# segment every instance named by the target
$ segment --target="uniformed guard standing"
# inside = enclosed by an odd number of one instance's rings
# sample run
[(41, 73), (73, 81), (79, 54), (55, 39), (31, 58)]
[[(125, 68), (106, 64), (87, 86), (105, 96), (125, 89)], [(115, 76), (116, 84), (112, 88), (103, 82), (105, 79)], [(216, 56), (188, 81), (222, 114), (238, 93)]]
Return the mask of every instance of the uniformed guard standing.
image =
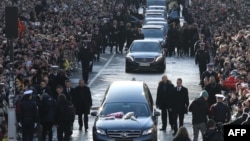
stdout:
[(214, 95), (216, 96), (217, 103), (213, 104), (210, 108), (210, 115), (212, 119), (215, 119), (213, 120), (217, 123), (221, 122), (219, 123), (226, 123), (230, 121), (231, 117), (230, 109), (229, 106), (224, 103), (223, 102), (225, 97), (223, 96), (225, 95), (219, 94)]
[(35, 130), (34, 129), (36, 128), (38, 120), (38, 107), (36, 103), (32, 100), (32, 95), (33, 91), (31, 90), (27, 90), (26, 92), (25, 90), (23, 97), (22, 101), (21, 101), (19, 106), (20, 110), (18, 114), (17, 113), (17, 118), (18, 124), (22, 129), (22, 141), (33, 141), (33, 135)]
[(207, 69), (207, 65), (210, 61), (210, 57), (208, 51), (205, 50), (205, 43), (201, 42), (203, 43), (200, 43), (200, 49), (197, 50), (195, 58), (195, 64), (198, 64), (199, 65), (200, 79), (200, 85), (203, 80), (202, 79), (202, 75)]

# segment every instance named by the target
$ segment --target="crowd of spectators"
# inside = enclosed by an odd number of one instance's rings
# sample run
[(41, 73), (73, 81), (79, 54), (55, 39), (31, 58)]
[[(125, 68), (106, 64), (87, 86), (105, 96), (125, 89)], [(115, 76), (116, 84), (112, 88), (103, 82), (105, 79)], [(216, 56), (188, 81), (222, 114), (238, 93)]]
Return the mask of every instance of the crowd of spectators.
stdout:
[[(36, 1), (32, 0), (2, 0), (0, 3), (0, 68), (1, 96), (1, 100), (8, 102), (9, 84), (9, 65), (11, 61), (10, 50), (12, 43), (5, 35), (5, 10), (6, 6), (18, 6), (18, 38), (13, 40), (14, 52), (14, 69), (13, 69), (15, 76), (15, 95), (21, 95), (25, 90), (32, 89), (37, 89), (40, 85), (41, 82), (46, 82), (50, 81), (49, 75), (53, 73), (55, 66), (59, 66), (58, 74), (62, 74), (64, 79), (70, 75), (66, 72), (73, 66), (71, 65), (79, 61), (77, 54), (79, 48), (86, 45), (86, 41), (93, 40), (99, 45), (95, 51), (99, 54), (99, 46), (110, 46), (107, 43), (107, 36), (110, 36), (110, 32), (108, 28), (113, 25), (113, 19), (124, 22), (125, 25), (130, 22), (130, 14), (137, 14), (136, 10), (143, 1), (123, 0), (112, 1), (106, 0), (40, 0)], [(94, 34), (99, 34), (102, 38), (94, 38)], [(56, 84), (51, 84), (53, 85), (64, 84), (64, 82), (59, 82)], [(5, 118), (7, 118), (7, 112), (5, 112)], [(8, 107), (6, 103), (4, 107)]]
[[(192, 6), (188, 7), (189, 12), (192, 13), (193, 23), (197, 28), (199, 34), (205, 37), (206, 46), (208, 46), (212, 62), (214, 65), (214, 70), (217, 72), (219, 80), (218, 84), (220, 84), (223, 93), (226, 97), (225, 102), (227, 102), (231, 109), (232, 110), (233, 120), (236, 118), (241, 116), (243, 112), (249, 113), (250, 103), (250, 62), (250, 55), (249, 51), (250, 43), (250, 32), (249, 9), (250, 5), (249, 1), (237, 0), (222, 0), (204, 1), (192, 0)], [(249, 119), (248, 122), (249, 125)]]
[[(1, 82), (7, 83), (7, 71), (10, 60), (9, 51), (9, 42), (5, 36), (5, 7), (13, 5), (18, 6), (19, 23), (18, 24), (19, 36), (14, 42), (14, 69), (17, 83), (16, 88), (16, 93), (22, 93), (27, 85), (31, 83), (37, 83), (35, 82), (29, 82), (36, 73), (42, 80), (44, 75), (51, 73), (51, 66), (57, 65), (61, 69), (66, 70), (70, 68), (70, 63), (78, 62), (76, 53), (79, 48), (85, 45), (85, 41), (91, 40), (91, 37), (89, 40), (89, 34), (94, 41), (94, 34), (100, 34), (105, 37), (97, 40), (96, 42), (100, 42), (104, 44), (106, 35), (107, 33), (108, 36), (110, 31), (105, 28), (112, 24), (114, 17), (118, 22), (118, 19), (124, 21), (124, 24), (130, 22), (130, 17), (126, 14), (137, 13), (135, 6), (139, 7), (139, 3), (135, 4), (133, 1), (121, 0), (117, 1), (99, 0), (94, 1), (86, 0), (75, 0), (71, 1), (67, 0), (43, 0), (39, 1), (27, 0), (14, 0), (12, 1), (5, 0), (1, 1), (0, 14), (0, 49), (1, 56), (0, 58)], [(95, 51), (99, 52), (99, 48)]]
[[(51, 72), (51, 66), (57, 65), (65, 71), (70, 66), (69, 62), (78, 62), (74, 52), (83, 44), (86, 34), (94, 34), (99, 33), (102, 37), (101, 44), (105, 45), (105, 38), (108, 31), (105, 27), (109, 22), (112, 26), (112, 20), (123, 21), (126, 26), (130, 21), (130, 14), (136, 14), (137, 8), (145, 1), (121, 0), (114, 1), (104, 0), (43, 0), (39, 1), (29, 0), (2, 0), (0, 6), (0, 82), (2, 94), (8, 95), (8, 66), (10, 62), (9, 49), (9, 42), (5, 36), (5, 7), (13, 4), (18, 6), (19, 13), (19, 37), (14, 42), (14, 68), (16, 79), (16, 94), (20, 94), (31, 86), (39, 85), (41, 80), (44, 80)], [(186, 5), (191, 18), (184, 26), (188, 28), (197, 29), (197, 32), (204, 35), (206, 43), (209, 47), (216, 70), (219, 74), (220, 81), (228, 101), (231, 107), (239, 107), (236, 109), (242, 109), (250, 106), (250, 90), (249, 86), (250, 80), (250, 36), (249, 5), (247, 5), (248, 0), (214, 0), (210, 1), (204, 0), (193, 0), (191, 5)], [(187, 45), (189, 41), (183, 43)]]

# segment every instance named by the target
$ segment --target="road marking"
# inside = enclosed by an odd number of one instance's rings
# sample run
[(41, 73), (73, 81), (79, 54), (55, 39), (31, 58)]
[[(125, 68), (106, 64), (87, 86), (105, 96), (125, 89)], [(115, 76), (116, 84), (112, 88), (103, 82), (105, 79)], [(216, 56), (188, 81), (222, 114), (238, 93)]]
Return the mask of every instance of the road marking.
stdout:
[(99, 69), (99, 71), (95, 76), (93, 79), (91, 79), (90, 83), (88, 84), (89, 88), (94, 82), (97, 78), (97, 77), (101, 75), (102, 71), (109, 65), (113, 58), (114, 58), (115, 54), (112, 54), (112, 55), (106, 63), (102, 68), (100, 71)]
[(102, 57), (99, 58), (106, 61), (109, 59)]

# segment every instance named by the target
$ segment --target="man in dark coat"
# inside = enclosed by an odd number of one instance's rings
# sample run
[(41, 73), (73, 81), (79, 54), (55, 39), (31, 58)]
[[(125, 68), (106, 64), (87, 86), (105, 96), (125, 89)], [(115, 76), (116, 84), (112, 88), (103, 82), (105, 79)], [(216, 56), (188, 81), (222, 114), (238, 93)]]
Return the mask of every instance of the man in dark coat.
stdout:
[(65, 70), (62, 69), (58, 71), (58, 75), (56, 77), (56, 86), (61, 85), (61, 86), (65, 86), (65, 81), (70, 79), (66, 76), (66, 74)]
[(89, 47), (88, 49), (87, 44), (84, 44), (81, 48), (80, 46), (80, 50), (78, 55), (80, 62), (81, 60), (82, 70), (82, 74), (83, 80), (86, 82), (84, 83), (88, 83), (89, 75), (89, 68), (91, 59), (91, 55), (89, 51)]
[(46, 93), (50, 95), (51, 97), (53, 93), (52, 92), (49, 86), (48, 87), (46, 81), (42, 80), (40, 83), (40, 87), (38, 87), (37, 94), (43, 95), (41, 94)]
[(175, 47), (179, 46), (178, 45), (178, 31), (176, 25), (176, 23), (172, 23), (170, 26), (170, 27), (167, 34), (167, 42), (169, 49), (168, 47), (169, 54), (167, 55), (172, 56), (175, 52)]
[(207, 65), (210, 61), (210, 57), (208, 51), (205, 50), (205, 43), (200, 43), (200, 49), (197, 50), (195, 58), (195, 64), (198, 64), (199, 65), (200, 79), (200, 85), (203, 80), (202, 79), (202, 75), (207, 69)]
[(65, 95), (61, 94), (58, 97), (56, 105), (55, 116), (55, 121), (57, 128), (57, 140), (60, 141), (70, 141), (70, 137), (72, 134), (72, 128), (75, 116), (74, 107), (72, 103), (67, 100)]
[(95, 53), (97, 56), (96, 57), (96, 61), (99, 61), (100, 59), (100, 52), (102, 52), (101, 47), (103, 38), (102, 40), (102, 38), (101, 34), (99, 32), (99, 28), (98, 28), (96, 29), (95, 30), (95, 34), (94, 32), (92, 39), (93, 37), (93, 39), (96, 44), (96, 49), (97, 49)]
[(118, 44), (120, 53), (122, 54), (123, 52), (124, 45), (126, 41), (126, 29), (123, 21), (120, 21), (118, 28), (119, 29), (118, 38)]
[(100, 33), (102, 37), (102, 46), (101, 44), (102, 48), (102, 53), (105, 53), (105, 50), (108, 45), (109, 39), (110, 38), (109, 35), (110, 31), (110, 27), (107, 25), (110, 24), (105, 21), (104, 20), (101, 24), (100, 29)]
[(82, 114), (84, 114), (84, 122), (85, 132), (87, 132), (88, 126), (88, 114), (90, 113), (90, 109), (92, 105), (92, 99), (90, 89), (88, 86), (87, 87), (84, 80), (80, 80), (79, 82), (79, 86), (76, 87), (74, 91), (73, 98), (72, 96), (73, 102), (73, 103), (76, 109), (76, 113), (78, 116), (79, 130), (82, 130), (83, 123), (82, 118)]
[(48, 85), (52, 91), (53, 94), (55, 91), (56, 85), (57, 87), (57, 81), (56, 83), (57, 79), (56, 79), (58, 74), (58, 70), (59, 66), (51, 66), (51, 70), (53, 71), (49, 74), (49, 84)]
[(129, 48), (131, 44), (134, 40), (135, 39), (134, 36), (134, 31), (132, 26), (131, 23), (127, 23), (126, 26), (126, 43), (125, 50), (127, 51)]
[(167, 116), (169, 113), (169, 121), (172, 128), (173, 128), (173, 124), (171, 104), (172, 98), (171, 98), (173, 94), (174, 85), (168, 79), (166, 75), (164, 75), (163, 74), (162, 79), (159, 83), (157, 90), (156, 104), (157, 108), (161, 109), (162, 127), (160, 130), (165, 131), (167, 126)]
[(32, 95), (33, 91), (32, 90), (28, 90), (24, 92), (23, 98), (18, 108), (19, 109), (20, 109), (17, 113), (17, 118), (18, 124), (22, 129), (22, 140), (25, 141), (33, 141), (33, 135), (35, 130), (33, 130), (37, 127), (38, 117), (38, 107), (36, 103), (32, 100)]
[(205, 133), (206, 129), (207, 131), (206, 124), (208, 119), (209, 111), (209, 107), (207, 101), (209, 95), (208, 94), (205, 90), (202, 90), (200, 93), (200, 97), (196, 99), (191, 103), (189, 107), (189, 111), (192, 112), (192, 116), (193, 132), (193, 137), (194, 135), (193, 141), (198, 141), (198, 136), (200, 131), (202, 135)]
[(173, 103), (171, 107), (172, 107), (173, 112), (173, 116), (174, 132), (173, 136), (174, 135), (176, 134), (178, 129), (177, 124), (177, 119), (179, 116), (179, 127), (183, 126), (184, 118), (184, 114), (187, 113), (188, 109), (189, 103), (188, 89), (182, 85), (182, 80), (183, 79), (179, 78), (177, 80), (177, 85), (174, 89), (173, 94), (173, 99), (171, 99), (172, 103)]
[(221, 88), (220, 84), (217, 83), (214, 76), (210, 76), (209, 80), (209, 84), (207, 86), (206, 85), (204, 89), (208, 92), (209, 96), (208, 101), (207, 101), (209, 105), (209, 108), (212, 104), (216, 103), (216, 99), (215, 95), (219, 93), (221, 93), (222, 88)]
[(202, 80), (201, 85), (203, 89), (204, 86), (204, 82), (202, 81), (206, 78), (208, 79), (211, 77), (209, 76), (214, 76), (217, 83), (219, 82), (219, 80), (218, 73), (213, 70), (213, 65), (214, 64), (210, 63), (208, 64), (207, 65), (207, 70), (202, 74), (201, 79)]
[(65, 83), (64, 92), (63, 92), (65, 95), (67, 99), (68, 100), (72, 102), (72, 97), (74, 88), (72, 86), (70, 80), (66, 80)]
[(113, 46), (115, 46), (116, 53), (120, 53), (118, 51), (118, 37), (119, 33), (118, 24), (116, 20), (115, 21), (114, 19), (113, 24), (110, 28), (110, 53), (114, 52), (113, 51)]

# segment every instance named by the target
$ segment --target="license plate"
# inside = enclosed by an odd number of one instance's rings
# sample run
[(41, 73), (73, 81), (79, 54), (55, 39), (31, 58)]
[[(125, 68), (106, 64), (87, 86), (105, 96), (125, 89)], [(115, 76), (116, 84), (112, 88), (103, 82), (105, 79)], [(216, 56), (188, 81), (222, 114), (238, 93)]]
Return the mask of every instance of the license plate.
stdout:
[(139, 66), (150, 66), (150, 64), (148, 63), (139, 63)]

